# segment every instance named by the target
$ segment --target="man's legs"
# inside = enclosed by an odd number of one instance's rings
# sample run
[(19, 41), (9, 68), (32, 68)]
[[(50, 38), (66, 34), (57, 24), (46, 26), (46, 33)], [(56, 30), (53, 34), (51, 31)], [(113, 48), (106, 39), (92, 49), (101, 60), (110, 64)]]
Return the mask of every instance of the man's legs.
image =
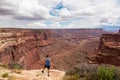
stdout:
[(49, 67), (48, 70), (48, 76), (50, 76), (49, 73)]
[(50, 66), (47, 67), (48, 71), (48, 76), (51, 76), (49, 74)]
[(50, 76), (49, 73), (50, 66), (45, 66), (42, 71), (43, 74), (46, 67), (48, 70), (48, 76)]
[(45, 65), (42, 71), (43, 74), (46, 67)]

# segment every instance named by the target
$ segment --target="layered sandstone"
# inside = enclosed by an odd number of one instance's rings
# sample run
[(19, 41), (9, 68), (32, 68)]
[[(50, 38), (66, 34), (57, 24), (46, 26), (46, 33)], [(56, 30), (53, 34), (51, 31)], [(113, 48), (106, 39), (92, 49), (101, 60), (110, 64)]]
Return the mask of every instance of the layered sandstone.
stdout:
[(99, 49), (94, 52), (94, 56), (91, 57), (92, 60), (96, 63), (103, 63), (107, 64), (120, 65), (120, 33), (119, 35), (120, 31), (119, 33), (113, 34), (103, 34), (100, 39)]
[(7, 64), (15, 61), (21, 64), (27, 69), (38, 69), (43, 68), (46, 55), (49, 54), (49, 55), (51, 59), (51, 64), (54, 69), (66, 70), (82, 63), (88, 63), (89, 60), (88, 59), (86, 56), (88, 53), (92, 51), (98, 46), (99, 42), (99, 38), (101, 34), (105, 33), (106, 32), (101, 29), (77, 29), (59, 30), (34, 30), (16, 29), (0, 29), (0, 39), (1, 43), (0, 52), (0, 62)]
[(51, 37), (51, 32), (48, 30), (35, 30), (19, 29), (0, 29), (0, 46), (1, 44), (0, 49), (0, 62), (4, 64), (8, 64), (12, 62), (17, 62), (23, 65), (25, 69), (30, 69), (33, 64), (39, 60), (40, 60), (40, 56), (41, 52), (40, 47), (43, 47), (53, 43), (53, 39)]
[[(44, 47), (41, 48), (43, 55), (44, 56), (48, 53), (49, 53), (55, 69), (64, 70), (66, 70), (70, 68), (74, 67), (83, 63), (88, 63), (89, 60), (88, 59), (86, 56), (86, 54), (87, 54), (95, 49), (99, 44), (99, 38), (101, 35), (102, 34), (106, 32), (101, 29), (61, 29), (59, 30), (52, 30), (53, 35), (56, 39), (56, 42), (54, 44)], [(41, 63), (39, 62), (38, 62), (39, 64)]]

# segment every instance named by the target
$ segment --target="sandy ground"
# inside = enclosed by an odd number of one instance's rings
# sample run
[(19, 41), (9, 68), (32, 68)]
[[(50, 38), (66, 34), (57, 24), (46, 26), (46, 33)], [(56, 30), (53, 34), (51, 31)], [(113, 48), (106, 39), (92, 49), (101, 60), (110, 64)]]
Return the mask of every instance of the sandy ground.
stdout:
[[(46, 69), (44, 73), (40, 72), (43, 70), (5, 70), (1, 69), (0, 71), (0, 80), (62, 80), (65, 74), (65, 72), (64, 71), (54, 70), (50, 70), (50, 76), (47, 76), (47, 71)], [(4, 79), (1, 75), (5, 73), (8, 73), (8, 77), (5, 78)], [(11, 76), (15, 77), (13, 78), (15, 79), (10, 79)]]

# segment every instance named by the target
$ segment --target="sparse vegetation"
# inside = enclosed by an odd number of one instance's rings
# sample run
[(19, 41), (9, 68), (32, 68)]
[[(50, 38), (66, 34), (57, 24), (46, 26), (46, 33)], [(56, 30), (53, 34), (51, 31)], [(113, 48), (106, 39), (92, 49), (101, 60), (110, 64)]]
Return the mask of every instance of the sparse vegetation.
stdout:
[(97, 80), (97, 76), (96, 72), (90, 72), (86, 75), (85, 79), (86, 78), (85, 80)]
[(114, 68), (112, 67), (100, 66), (102, 67), (98, 67), (97, 74), (98, 80), (113, 80), (114, 76)]
[(6, 64), (0, 64), (0, 67), (7, 68), (8, 68), (8, 65)]
[(15, 76), (9, 76), (8, 80), (17, 80)]
[(114, 75), (114, 80), (120, 80), (120, 68), (115, 68)]
[(23, 67), (19, 64), (15, 64), (14, 67), (14, 69), (21, 69)]
[(10, 73), (6, 72), (1, 75), (3, 78), (10, 76), (9, 75), (9, 74)]
[(10, 63), (9, 66), (9, 68), (14, 69), (23, 69), (23, 66), (21, 64), (15, 63)]
[(103, 65), (99, 66), (82, 65), (78, 67), (76, 67), (67, 71), (63, 80), (84, 80), (82, 79), (87, 80), (120, 80), (120, 69), (117, 67), (112, 66), (108, 65), (110, 66)]
[(72, 69), (66, 72), (66, 75), (68, 75), (64, 77), (64, 80), (78, 80), (79, 78), (79, 74), (78, 76), (77, 71), (74, 67), (74, 69)]
[(65, 75), (64, 80), (79, 80), (79, 75), (78, 74), (74, 74), (76, 75), (66, 76)]

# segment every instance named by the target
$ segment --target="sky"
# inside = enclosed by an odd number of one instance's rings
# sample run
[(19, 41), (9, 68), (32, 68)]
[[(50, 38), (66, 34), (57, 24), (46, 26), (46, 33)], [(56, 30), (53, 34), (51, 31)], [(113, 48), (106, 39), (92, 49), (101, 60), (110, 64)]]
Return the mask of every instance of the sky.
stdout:
[(74, 28), (112, 28), (110, 27), (115, 28), (115, 27), (120, 28), (120, 0), (0, 0), (0, 28), (22, 28), (39, 29), (44, 28), (44, 29), (48, 28), (51, 29)]

